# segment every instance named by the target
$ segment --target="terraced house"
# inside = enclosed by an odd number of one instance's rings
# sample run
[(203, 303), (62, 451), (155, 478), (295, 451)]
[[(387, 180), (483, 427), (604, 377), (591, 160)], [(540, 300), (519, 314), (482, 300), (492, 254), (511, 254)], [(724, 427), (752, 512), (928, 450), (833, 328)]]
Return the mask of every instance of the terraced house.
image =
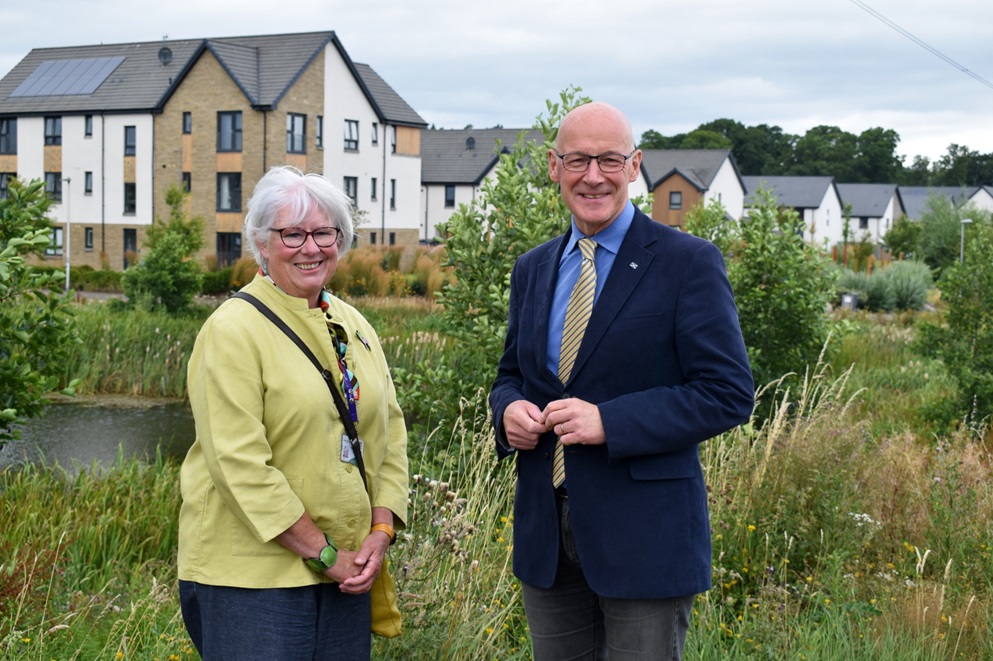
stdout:
[(201, 258), (226, 265), (244, 255), (240, 232), (247, 200), (259, 178), (273, 165), (286, 164), (326, 175), (352, 197), (359, 211), (358, 242), (414, 246), (423, 232), (420, 208), (420, 138), (426, 123), (370, 66), (353, 62), (333, 31), (320, 32), (34, 49), (0, 81), (0, 195), (5, 195), (10, 178), (43, 179), (55, 203), (52, 214), (57, 224), (48, 257), (61, 261), (68, 247), (72, 264), (123, 269), (141, 253), (146, 229), (157, 219), (167, 218), (166, 191), (177, 185), (189, 192), (188, 213), (205, 220), (206, 242)]

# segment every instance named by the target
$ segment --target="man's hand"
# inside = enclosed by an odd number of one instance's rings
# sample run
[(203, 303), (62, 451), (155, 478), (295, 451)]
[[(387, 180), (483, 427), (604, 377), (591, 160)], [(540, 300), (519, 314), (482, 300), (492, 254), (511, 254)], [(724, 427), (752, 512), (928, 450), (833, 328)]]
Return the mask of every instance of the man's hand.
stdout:
[(532, 403), (525, 400), (517, 400), (508, 405), (504, 411), (503, 418), (503, 428), (509, 445), (516, 450), (532, 450), (536, 446), (540, 436), (546, 429), (541, 411)]
[(547, 405), (541, 415), (546, 429), (555, 433), (563, 445), (579, 444), (586, 445), (597, 445), (605, 443), (605, 435), (598, 407), (595, 405), (576, 398), (554, 400)]

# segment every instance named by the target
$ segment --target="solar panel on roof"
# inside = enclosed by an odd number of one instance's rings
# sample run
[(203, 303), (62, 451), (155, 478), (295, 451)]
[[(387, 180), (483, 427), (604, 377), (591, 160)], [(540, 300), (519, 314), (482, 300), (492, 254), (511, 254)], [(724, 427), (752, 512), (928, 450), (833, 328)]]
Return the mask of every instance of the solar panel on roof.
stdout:
[(64, 96), (85, 95), (93, 93), (126, 58), (116, 57), (56, 60), (44, 61), (11, 93), (11, 97)]

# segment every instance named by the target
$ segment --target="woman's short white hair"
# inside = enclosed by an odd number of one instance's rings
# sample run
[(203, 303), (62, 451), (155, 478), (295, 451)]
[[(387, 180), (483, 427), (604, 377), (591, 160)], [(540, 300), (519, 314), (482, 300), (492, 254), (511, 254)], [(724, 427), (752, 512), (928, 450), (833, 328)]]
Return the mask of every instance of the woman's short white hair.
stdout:
[(352, 212), (353, 206), (352, 199), (322, 175), (314, 173), (305, 174), (293, 166), (277, 166), (272, 168), (259, 180), (248, 203), (243, 229), (243, 237), (259, 266), (263, 266), (265, 262), (257, 243), (267, 244), (274, 239), (271, 229), (279, 213), (288, 209), (292, 224), (303, 220), (315, 206), (328, 219), (329, 225), (338, 227), (340, 231), (338, 242), (339, 256), (344, 255), (351, 246), (353, 238)]

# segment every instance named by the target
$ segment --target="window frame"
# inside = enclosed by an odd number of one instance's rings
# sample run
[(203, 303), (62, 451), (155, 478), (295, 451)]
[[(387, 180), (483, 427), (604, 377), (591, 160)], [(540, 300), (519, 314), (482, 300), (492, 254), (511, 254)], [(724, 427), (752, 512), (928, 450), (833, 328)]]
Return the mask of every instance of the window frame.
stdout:
[(64, 229), (60, 224), (52, 227), (49, 237), (50, 241), (49, 245), (45, 248), (45, 256), (52, 257), (59, 257), (64, 255)]
[(192, 134), (192, 111), (183, 111), (182, 116), (182, 134), (187, 135)]
[(62, 142), (62, 116), (44, 116), (44, 144), (47, 146), (61, 146)]
[(669, 210), (682, 210), (682, 191), (669, 191)]
[(94, 247), (94, 232), (92, 227), (84, 227), (84, 250), (88, 251), (92, 251)]
[(306, 127), (306, 120), (307, 116), (304, 114), (288, 112), (286, 116), (286, 150), (288, 154), (307, 154)]
[(344, 151), (358, 151), (359, 147), (359, 120), (344, 119)]
[(45, 180), (45, 191), (51, 201), (56, 202), (62, 202), (62, 180), (61, 171), (44, 172)]
[(321, 115), (317, 115), (316, 120), (315, 133), (316, 147), (318, 150), (322, 150), (324, 146), (324, 117)]
[(84, 171), (84, 194), (91, 195), (93, 192), (93, 171)]
[(343, 176), (343, 192), (351, 199), (353, 204), (357, 204), (358, 194), (358, 177), (350, 176)]
[[(216, 192), (216, 211), (219, 213), (240, 213), (242, 210), (242, 172), (218, 172), (216, 180), (217, 185)], [(228, 182), (228, 186), (227, 197), (230, 198), (230, 206), (226, 206), (222, 204), (222, 181)]]
[(371, 194), (370, 201), (377, 201), (378, 187), (378, 179), (375, 177), (371, 177)]
[(451, 184), (445, 184), (445, 197), (444, 208), (455, 208), (456, 189), (455, 185)]
[(9, 199), (9, 187), (10, 179), (16, 177), (16, 173), (0, 172), (0, 199)]
[(136, 147), (137, 135), (136, 126), (130, 125), (132, 126), (124, 126), (124, 156), (136, 156)]
[(125, 182), (123, 192), (123, 200), (122, 215), (136, 215), (137, 203), (137, 197), (136, 182)]
[(13, 155), (17, 155), (17, 118), (0, 118), (0, 154)]
[(379, 145), (379, 125), (376, 121), (371, 124), (371, 145)]
[(217, 141), (216, 148), (218, 153), (241, 153), (243, 148), (243, 111), (217, 111)]
[(84, 117), (84, 138), (93, 138), (93, 114), (86, 114)]

